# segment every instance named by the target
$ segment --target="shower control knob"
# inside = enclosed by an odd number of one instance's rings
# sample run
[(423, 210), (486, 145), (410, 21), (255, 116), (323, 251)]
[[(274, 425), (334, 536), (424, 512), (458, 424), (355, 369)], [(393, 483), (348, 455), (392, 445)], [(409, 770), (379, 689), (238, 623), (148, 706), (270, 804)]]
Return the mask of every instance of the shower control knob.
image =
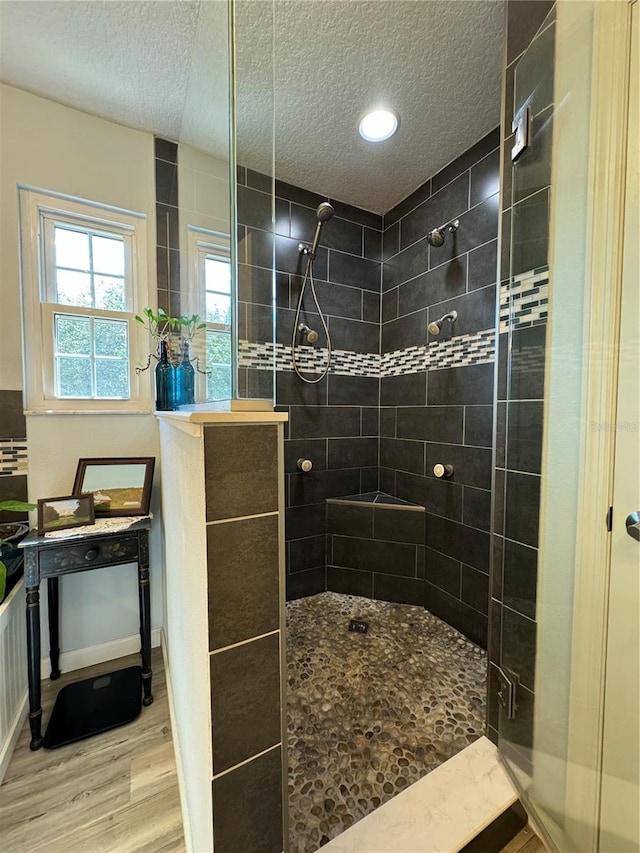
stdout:
[(433, 468), (433, 474), (438, 478), (443, 478), (448, 479), (453, 475), (454, 471), (453, 465), (437, 463)]
[(308, 473), (312, 470), (313, 464), (311, 460), (301, 458), (297, 460), (297, 466), (300, 471), (304, 473)]

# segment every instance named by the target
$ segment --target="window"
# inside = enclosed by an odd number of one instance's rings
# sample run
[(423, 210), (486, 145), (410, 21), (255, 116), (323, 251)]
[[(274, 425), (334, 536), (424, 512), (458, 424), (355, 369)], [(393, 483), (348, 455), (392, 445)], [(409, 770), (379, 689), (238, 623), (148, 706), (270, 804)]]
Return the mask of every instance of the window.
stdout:
[(201, 382), (199, 397), (209, 400), (220, 400), (231, 399), (233, 393), (232, 376), (232, 311), (231, 272), (228, 243), (228, 237), (200, 229), (189, 228), (189, 252), (192, 260), (191, 267), (193, 271), (192, 292), (196, 294), (195, 309), (206, 322), (205, 361), (207, 374)]
[(144, 359), (144, 342), (134, 321), (135, 312), (144, 302), (146, 251), (145, 219), (135, 214), (64, 198), (47, 196), (28, 189), (20, 189), (23, 257), (23, 292), (27, 407), (34, 411), (104, 410), (119, 411), (149, 408), (149, 400), (140, 399), (139, 381), (134, 372), (135, 364)]

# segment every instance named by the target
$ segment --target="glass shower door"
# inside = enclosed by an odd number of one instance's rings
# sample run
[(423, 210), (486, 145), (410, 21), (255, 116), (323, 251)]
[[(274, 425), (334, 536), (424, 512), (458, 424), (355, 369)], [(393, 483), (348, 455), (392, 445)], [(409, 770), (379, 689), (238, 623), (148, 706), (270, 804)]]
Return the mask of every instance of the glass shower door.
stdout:
[(495, 550), (503, 604), (493, 629), (500, 632), (500, 697), (497, 744), (527, 806), (549, 843), (564, 851), (618, 851), (599, 842), (606, 638), (611, 552), (607, 521), (613, 500), (617, 369), (621, 287), (620, 254), (626, 149), (626, 109), (628, 105), (630, 4), (559, 0), (515, 65), (513, 76), (513, 112), (529, 145), (513, 163), (505, 160), (503, 187), (510, 195), (506, 234), (510, 256), (510, 276), (501, 289), (501, 334), (508, 339), (504, 401), (498, 408), (496, 528), (501, 546)]

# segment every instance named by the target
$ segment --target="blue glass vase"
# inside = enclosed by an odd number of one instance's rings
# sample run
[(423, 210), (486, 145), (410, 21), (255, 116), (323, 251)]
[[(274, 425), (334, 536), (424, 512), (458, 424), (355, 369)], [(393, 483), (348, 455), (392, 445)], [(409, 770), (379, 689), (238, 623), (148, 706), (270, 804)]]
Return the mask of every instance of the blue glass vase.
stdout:
[(188, 341), (184, 341), (182, 347), (182, 354), (180, 363), (176, 369), (176, 386), (177, 406), (195, 404), (195, 372), (190, 359), (190, 346)]
[(177, 409), (176, 398), (176, 385), (175, 370), (168, 357), (168, 343), (165, 341), (160, 341), (159, 348), (159, 360), (155, 369), (156, 399), (156, 410), (161, 411), (171, 411)]

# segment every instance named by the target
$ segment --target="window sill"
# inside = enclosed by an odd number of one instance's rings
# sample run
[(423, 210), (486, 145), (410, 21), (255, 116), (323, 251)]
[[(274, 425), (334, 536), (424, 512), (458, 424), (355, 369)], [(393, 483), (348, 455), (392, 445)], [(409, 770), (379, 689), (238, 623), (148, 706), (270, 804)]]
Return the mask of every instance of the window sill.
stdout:
[(67, 409), (63, 410), (59, 409), (43, 410), (24, 410), (24, 416), (44, 416), (59, 415), (63, 416), (74, 415), (85, 415), (114, 416), (151, 415), (155, 412), (151, 408), (139, 410), (91, 410), (83, 409), (77, 410)]

